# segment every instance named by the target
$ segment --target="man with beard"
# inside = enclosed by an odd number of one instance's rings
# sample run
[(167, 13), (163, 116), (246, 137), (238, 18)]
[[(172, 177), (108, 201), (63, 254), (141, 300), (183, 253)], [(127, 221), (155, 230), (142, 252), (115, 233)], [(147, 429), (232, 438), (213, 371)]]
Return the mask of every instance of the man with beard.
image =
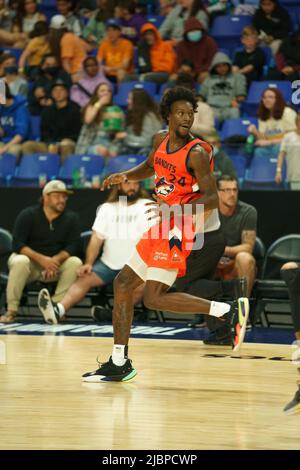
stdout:
[(8, 261), (9, 273), (7, 287), (7, 313), (0, 317), (0, 322), (12, 323), (15, 319), (25, 285), (36, 281), (51, 282), (58, 282), (52, 300), (58, 302), (77, 278), (77, 270), (82, 264), (81, 260), (75, 255), (79, 249), (80, 232), (79, 217), (73, 211), (65, 210), (69, 192), (62, 181), (53, 180), (45, 185), (42, 194), (42, 204), (26, 208), (17, 216), (13, 232), (13, 252)]
[[(53, 309), (45, 308), (45, 304), (49, 306), (50, 294), (47, 289), (42, 289), (39, 294), (38, 305), (47, 323), (56, 324), (65, 315), (68, 310), (81, 301), (90, 289), (110, 284), (126, 263), (133, 253), (137, 241), (145, 231), (147, 226), (147, 220), (145, 204), (149, 202), (147, 193), (141, 189), (138, 182), (124, 182), (113, 188), (107, 200), (98, 210), (92, 229), (92, 234), (86, 252), (84, 265), (78, 271), (78, 277), (66, 293), (60, 302), (55, 304)], [(143, 286), (134, 292), (134, 303), (140, 300)], [(99, 250), (103, 249), (99, 260)], [(92, 315), (97, 317), (96, 312)]]

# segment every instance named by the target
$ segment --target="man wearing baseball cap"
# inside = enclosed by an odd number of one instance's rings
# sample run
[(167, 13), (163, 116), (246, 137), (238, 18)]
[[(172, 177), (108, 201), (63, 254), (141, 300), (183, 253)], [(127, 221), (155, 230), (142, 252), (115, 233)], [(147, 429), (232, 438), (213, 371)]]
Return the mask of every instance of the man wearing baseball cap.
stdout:
[(12, 323), (15, 319), (25, 285), (36, 281), (49, 282), (57, 282), (53, 300), (58, 303), (63, 297), (65, 293), (77, 278), (77, 270), (82, 264), (81, 260), (76, 256), (79, 247), (80, 235), (79, 217), (76, 213), (66, 209), (66, 203), (70, 192), (61, 180), (52, 180), (46, 184), (43, 190), (40, 204), (23, 209), (16, 219), (13, 234), (13, 252), (8, 261), (9, 273), (7, 287), (7, 313), (0, 317), (0, 322)]

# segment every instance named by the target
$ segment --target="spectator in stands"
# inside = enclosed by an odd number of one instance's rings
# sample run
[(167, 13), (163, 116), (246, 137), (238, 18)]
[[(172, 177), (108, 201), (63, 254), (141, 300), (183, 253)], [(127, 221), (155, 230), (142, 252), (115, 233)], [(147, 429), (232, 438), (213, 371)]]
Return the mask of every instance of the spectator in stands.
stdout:
[[(85, 263), (79, 270), (77, 279), (61, 300), (51, 299), (48, 289), (43, 289), (39, 295), (39, 307), (46, 321), (53, 324), (57, 323), (72, 307), (81, 301), (90, 289), (110, 284), (129, 259), (141, 234), (147, 229), (146, 213), (146, 205), (149, 201), (148, 196), (140, 187), (138, 182), (125, 182), (113, 188), (106, 202), (99, 209), (92, 228), (93, 232), (86, 252)], [(141, 299), (144, 284), (134, 292), (134, 303)], [(99, 260), (99, 251), (103, 246), (103, 251)], [(125, 201), (118, 200), (120, 196), (126, 197)]]
[(47, 23), (43, 21), (38, 21), (34, 26), (33, 30), (30, 34), (31, 39), (20, 57), (19, 62), (19, 72), (25, 75), (25, 67), (26, 63), (28, 66), (26, 69), (26, 75), (33, 80), (36, 69), (40, 66), (43, 56), (50, 53), (50, 46), (48, 36), (49, 29)]
[(300, 27), (296, 32), (290, 35), (283, 39), (282, 43), (275, 57), (276, 63), (276, 68), (269, 70), (268, 78), (272, 80), (289, 80), (291, 81), (298, 80), (300, 76)]
[(98, 50), (97, 58), (103, 66), (106, 77), (113, 82), (119, 82), (123, 80), (126, 75), (132, 72), (133, 62), (133, 46), (131, 42), (126, 39), (121, 38), (121, 27), (119, 21), (116, 19), (111, 19), (106, 21), (106, 38), (102, 41)]
[(296, 340), (300, 340), (300, 278), (300, 267), (299, 263), (293, 262), (288, 262), (283, 265), (281, 269), (281, 276), (286, 283), (288, 287), (289, 296), (291, 303), (291, 311), (294, 328)]
[(163, 41), (161, 38), (157, 28), (151, 23), (145, 23), (141, 29), (141, 39), (138, 45), (138, 67), (141, 80), (152, 81), (158, 84), (161, 84), (167, 81), (170, 73), (174, 72), (176, 67), (176, 56), (172, 46), (168, 41)]
[(62, 161), (70, 154), (74, 153), (75, 143), (79, 134), (81, 126), (80, 110), (77, 104), (69, 100), (69, 86), (61, 80), (57, 80), (52, 86), (51, 96), (53, 101), (52, 105), (45, 107), (41, 115), (41, 142), (29, 141), (24, 143), (22, 147), (23, 154), (29, 154), (37, 152), (43, 152), (60, 153)]
[(185, 24), (183, 40), (178, 43), (176, 52), (177, 54), (177, 63), (179, 68), (185, 59), (193, 62), (196, 75), (196, 79), (201, 83), (207, 78), (209, 69), (211, 65), (214, 56), (218, 50), (218, 47), (214, 39), (209, 36), (201, 23), (195, 17), (189, 17)]
[(37, 0), (20, 0), (18, 3), (18, 7), (13, 22), (13, 32), (21, 32), (25, 33), (25, 40), (15, 42), (15, 47), (19, 47), (23, 48), (27, 42), (30, 34), (33, 30), (35, 25), (38, 21), (42, 21), (46, 22), (47, 20), (44, 14), (40, 13), (38, 10), (38, 5)]
[(142, 25), (146, 22), (145, 16), (136, 13), (136, 2), (133, 0), (119, 0), (116, 7), (115, 12), (115, 16), (119, 19), (122, 30), (122, 36), (130, 41), (135, 45), (139, 39), (139, 36)]
[(206, 9), (210, 17), (210, 24), (212, 24), (215, 17), (218, 16), (226, 14), (227, 4), (229, 3), (231, 6), (231, 3), (226, 0), (208, 0), (207, 3)]
[(21, 152), (21, 143), (27, 138), (29, 130), (29, 114), (25, 97), (19, 96), (13, 96), (10, 91), (8, 84), (5, 82), (5, 87), (6, 99), (5, 103), (0, 106), (0, 154), (7, 153), (11, 153), (19, 157)]
[(220, 137), (216, 130), (208, 134), (202, 134), (201, 137), (212, 145), (214, 150), (214, 175), (216, 179), (220, 178), (224, 175), (231, 177), (235, 180), (237, 180), (237, 175), (236, 170), (232, 161), (228, 155), (224, 151), (221, 144)]
[(248, 131), (254, 135), (256, 139), (255, 143), (256, 147), (255, 154), (262, 157), (265, 156), (277, 158), (280, 143), (286, 133), (294, 130), (296, 126), (295, 124), (296, 112), (288, 106), (286, 104), (281, 92), (276, 88), (268, 88), (263, 92), (261, 101), (258, 110), (258, 130), (254, 124), (249, 126)]
[(236, 52), (234, 57), (232, 69), (234, 73), (238, 73), (243, 74), (246, 78), (248, 88), (252, 81), (261, 79), (263, 72), (263, 68), (266, 62), (266, 58), (263, 50), (259, 46), (258, 48), (259, 39), (257, 30), (252, 26), (246, 26), (243, 30), (242, 34), (241, 41), (244, 46), (243, 50)]
[(77, 252), (80, 232), (78, 215), (65, 209), (69, 192), (63, 182), (58, 180), (53, 180), (45, 185), (42, 194), (42, 203), (22, 210), (16, 219), (13, 234), (13, 252), (8, 261), (9, 272), (7, 288), (7, 313), (0, 317), (0, 322), (10, 323), (15, 320), (24, 288), (26, 284), (36, 281), (50, 282), (58, 281), (53, 299), (57, 302), (61, 300), (65, 293), (75, 280), (77, 270), (82, 264), (81, 260), (75, 256)]
[(160, 0), (159, 3), (159, 14), (162, 16), (168, 16), (169, 14), (172, 10), (177, 4), (177, 1), (175, 0)]
[(184, 27), (186, 20), (190, 17), (194, 17), (199, 20), (206, 30), (208, 29), (209, 18), (206, 9), (202, 0), (180, 0), (179, 4), (173, 8), (159, 28), (159, 31), (162, 38), (166, 40), (172, 40), (173, 46), (183, 39), (184, 31)]
[(82, 32), (82, 27), (81, 23), (79, 19), (74, 12), (74, 10), (73, 5), (71, 0), (57, 0), (56, 4), (59, 14), (65, 17), (67, 30), (71, 32), (77, 36), (81, 36)]
[(244, 76), (238, 73), (233, 74), (231, 61), (226, 54), (218, 52), (215, 56), (211, 64), (209, 76), (203, 83), (200, 91), (200, 95), (213, 109), (215, 117), (220, 121), (226, 119), (239, 117), (240, 113), (240, 105), (246, 96), (246, 80)]
[(10, 91), (12, 95), (18, 95), (23, 96), (27, 98), (28, 90), (28, 81), (18, 75), (18, 69), (16, 59), (14, 55), (5, 53), (0, 56), (0, 77), (5, 79), (9, 86)]
[(76, 147), (76, 154), (88, 153), (101, 155), (105, 157), (113, 157), (117, 155), (118, 149), (118, 145), (113, 145), (115, 133), (123, 129), (124, 115), (121, 109), (116, 106), (112, 106), (112, 86), (108, 83), (100, 83), (96, 88), (91, 98), (86, 106), (82, 109), (83, 124)]
[(14, 15), (14, 11), (10, 9), (8, 4), (6, 0), (0, 0), (0, 29), (3, 29), (7, 31), (11, 31), (13, 22)]
[(289, 14), (286, 9), (279, 4), (277, 0), (260, 0), (260, 4), (254, 15), (252, 24), (259, 33), (259, 36), (262, 44), (271, 47), (274, 56), (275, 56), (283, 39), (288, 36), (292, 29), (292, 26)]
[(59, 79), (65, 82), (69, 86), (71, 86), (71, 79), (69, 74), (65, 70), (60, 67), (56, 57), (52, 53), (44, 55), (39, 68), (32, 88), (29, 94), (29, 110), (32, 115), (40, 115), (44, 108), (52, 104), (51, 91), (52, 85)]
[(278, 185), (282, 182), (282, 168), (284, 160), (286, 161), (287, 173), (287, 179), (290, 185), (290, 188), (300, 190), (300, 162), (299, 158), (300, 144), (300, 113), (298, 112), (296, 116), (296, 127), (295, 131), (289, 132), (284, 136), (281, 142), (279, 155), (278, 155), (276, 175), (275, 180)]
[(98, 84), (103, 83), (109, 83), (104, 74), (101, 66), (100, 66), (96, 57), (88, 56), (84, 61), (82, 65), (83, 70), (82, 77), (78, 82), (74, 83), (71, 89), (71, 100), (78, 104), (81, 107), (85, 106), (88, 103)]
[(89, 48), (85, 42), (73, 33), (68, 32), (65, 17), (61, 15), (55, 15), (51, 18), (49, 38), (51, 53), (55, 55), (59, 64), (61, 64), (65, 71), (72, 76), (72, 79), (76, 80), (78, 72), (81, 70), (82, 63), (86, 56)]
[(83, 33), (83, 38), (88, 42), (94, 47), (98, 47), (98, 46), (104, 38), (106, 33), (105, 24), (106, 21), (114, 16), (114, 11), (116, 0), (97, 0), (97, 9), (92, 14), (88, 23), (84, 28)]
[(151, 149), (153, 136), (162, 129), (162, 120), (155, 102), (149, 94), (144, 89), (135, 89), (129, 93), (128, 100), (128, 112), (126, 118), (126, 124), (125, 131), (117, 132), (115, 138), (116, 140), (120, 142), (119, 154), (123, 154), (142, 153), (147, 154)]

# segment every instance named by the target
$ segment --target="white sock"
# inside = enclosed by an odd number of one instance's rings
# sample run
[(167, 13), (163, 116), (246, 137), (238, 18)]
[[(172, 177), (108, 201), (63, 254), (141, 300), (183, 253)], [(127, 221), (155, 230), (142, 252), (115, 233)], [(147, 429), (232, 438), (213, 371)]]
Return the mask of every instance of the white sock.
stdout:
[(64, 316), (65, 312), (65, 308), (64, 307), (61, 303), (57, 303), (56, 306), (57, 308), (57, 312), (60, 318)]
[(209, 315), (217, 317), (221, 317), (222, 316), (230, 310), (231, 306), (230, 304), (222, 302), (218, 302), (212, 301), (210, 307)]
[[(112, 360), (115, 365), (120, 366), (124, 365), (127, 359), (125, 356), (125, 353), (127, 353), (127, 348), (125, 345), (121, 345), (115, 344), (114, 343), (112, 355)], [(126, 348), (126, 352), (125, 350)]]

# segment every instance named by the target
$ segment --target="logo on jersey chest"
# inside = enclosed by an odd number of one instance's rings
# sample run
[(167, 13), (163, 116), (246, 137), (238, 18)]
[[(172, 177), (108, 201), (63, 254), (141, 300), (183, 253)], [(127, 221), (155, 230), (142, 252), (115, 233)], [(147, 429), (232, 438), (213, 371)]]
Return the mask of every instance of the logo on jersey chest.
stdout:
[(170, 183), (165, 180), (165, 177), (163, 177), (156, 183), (155, 187), (155, 191), (157, 195), (165, 196), (166, 197), (167, 196), (174, 191), (175, 187), (174, 184)]

